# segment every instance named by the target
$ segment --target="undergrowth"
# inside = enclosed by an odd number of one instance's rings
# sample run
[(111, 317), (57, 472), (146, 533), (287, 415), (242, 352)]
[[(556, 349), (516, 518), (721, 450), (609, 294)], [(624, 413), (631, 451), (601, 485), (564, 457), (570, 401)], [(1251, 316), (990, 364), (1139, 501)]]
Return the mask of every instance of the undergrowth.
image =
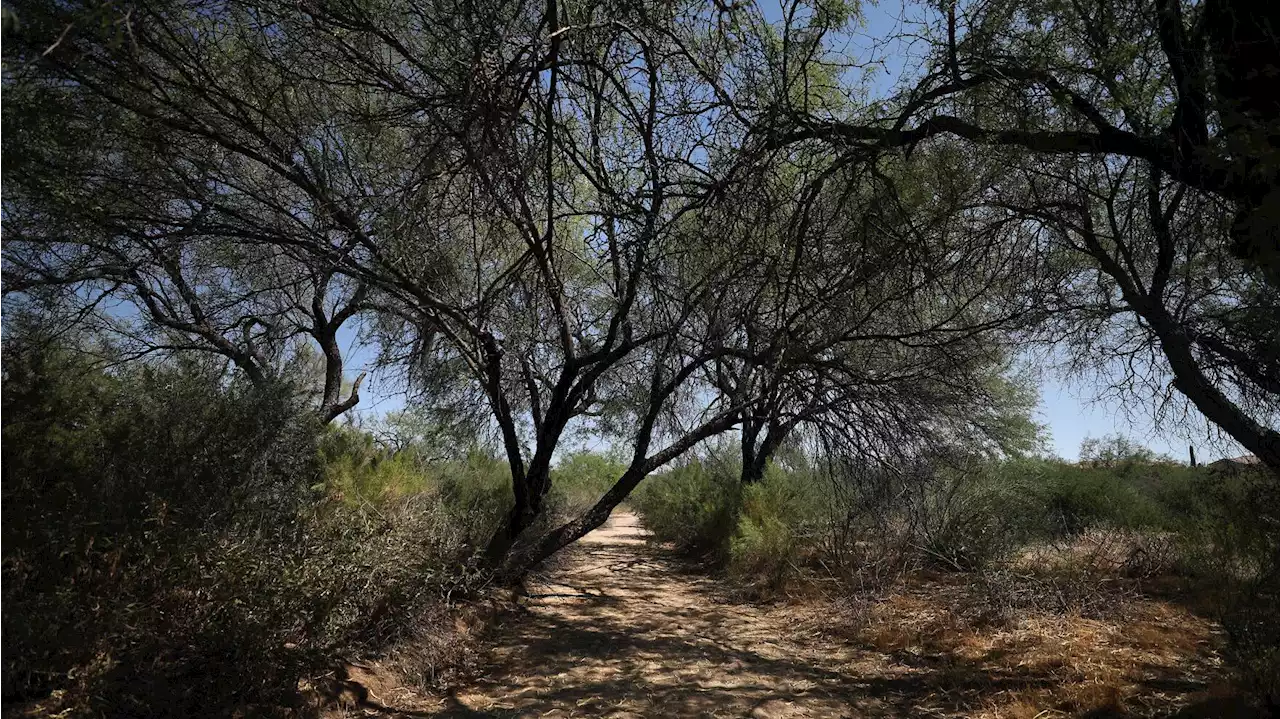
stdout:
[(103, 371), (58, 348), (6, 344), (3, 402), (3, 692), (7, 708), (25, 703), (66, 716), (172, 716), (306, 713), (297, 692), (300, 679), (327, 673), (335, 657), (384, 652), (407, 641), (439, 645), (439, 653), (416, 656), (418, 675), (438, 678), (459, 659), (448, 615), (486, 582), (472, 560), (507, 508), (509, 485), (500, 463), (477, 452), (447, 462), (425, 463), (409, 454), (391, 456), (351, 428), (324, 429), (285, 380), (270, 391), (225, 379), (220, 370), (195, 365)]
[(711, 562), (749, 596), (765, 599), (818, 587), (850, 595), (879, 589), (924, 570), (969, 573), (989, 619), (1004, 625), (1032, 612), (1090, 616), (1122, 611), (1132, 597), (1173, 587), (1178, 597), (1197, 595), (1201, 611), (1221, 623), (1230, 639), (1229, 653), (1243, 683), (1258, 696), (1280, 699), (1279, 623), (1280, 539), (1275, 480), (1263, 474), (1222, 473), (1149, 458), (1115, 457), (1077, 464), (1048, 459), (988, 460), (955, 454), (924, 457), (890, 466), (823, 467), (790, 455), (771, 465), (762, 480), (742, 487), (739, 469), (731, 454), (711, 453), (645, 481), (632, 502), (654, 539)]

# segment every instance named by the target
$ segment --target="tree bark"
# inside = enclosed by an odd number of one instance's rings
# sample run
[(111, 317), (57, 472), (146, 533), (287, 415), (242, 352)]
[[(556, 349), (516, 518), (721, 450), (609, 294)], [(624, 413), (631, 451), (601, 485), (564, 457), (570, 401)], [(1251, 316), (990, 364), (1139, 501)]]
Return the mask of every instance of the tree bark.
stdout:
[(1248, 416), (1216, 387), (1200, 370), (1191, 349), (1191, 342), (1162, 308), (1150, 308), (1143, 315), (1151, 325), (1169, 362), (1174, 378), (1174, 386), (1188, 398), (1206, 418), (1218, 425), (1274, 472), (1280, 476), (1280, 432), (1262, 425)]
[(646, 458), (636, 458), (615, 484), (591, 507), (575, 518), (544, 535), (526, 551), (510, 556), (495, 577), (500, 584), (509, 585), (520, 581), (528, 571), (604, 523), (619, 504), (624, 501), (645, 477), (682, 455), (703, 440), (729, 429), (739, 421), (739, 413), (735, 411), (721, 414), (688, 433), (664, 449)]
[(751, 438), (751, 446), (748, 452), (745, 435), (744, 440), (743, 462), (740, 481), (744, 486), (756, 483), (762, 480), (769, 462), (781, 446), (790, 428), (775, 421), (769, 421), (763, 440), (756, 447), (756, 438), (759, 434), (759, 426)]
[[(1103, 271), (1115, 280), (1128, 307), (1148, 324), (1168, 363), (1174, 378), (1173, 385), (1208, 419), (1218, 425), (1274, 472), (1280, 476), (1280, 432), (1263, 426), (1247, 415), (1205, 376), (1192, 350), (1192, 340), (1164, 306), (1162, 296), (1148, 294), (1107, 250), (1093, 232), (1089, 216), (1084, 214), (1082, 239)], [(1173, 241), (1167, 234), (1158, 241), (1169, 243)]]

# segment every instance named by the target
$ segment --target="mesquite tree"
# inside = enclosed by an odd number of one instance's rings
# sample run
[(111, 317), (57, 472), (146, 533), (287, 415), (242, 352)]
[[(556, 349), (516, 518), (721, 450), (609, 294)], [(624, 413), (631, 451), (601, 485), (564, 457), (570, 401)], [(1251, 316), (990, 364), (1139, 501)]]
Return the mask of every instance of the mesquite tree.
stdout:
[(1067, 161), (1041, 164), (1009, 187), (998, 204), (1013, 216), (1042, 228), (1056, 246), (1053, 254), (1067, 271), (1053, 296), (1045, 299), (1050, 318), (1042, 327), (1043, 339), (1070, 348), (1078, 367), (1100, 369), (1120, 396), (1153, 395), (1161, 399), (1160, 410), (1171, 422), (1179, 418), (1178, 394), (1273, 469), (1280, 464), (1280, 352), (1280, 294), (1255, 271), (1220, 249), (1229, 241), (1234, 211), (1219, 199), (1170, 181), (1159, 169), (1132, 159), (1117, 164)]
[[(367, 317), (386, 360), (403, 363), (427, 386), (459, 405), (472, 398), (484, 407), (511, 472), (512, 508), (484, 552), (485, 563), (511, 577), (594, 528), (643, 478), (704, 440), (744, 422), (830, 421), (918, 434), (936, 432), (935, 411), (954, 417), (989, 402), (975, 382), (995, 358), (993, 334), (1024, 309), (1006, 285), (1035, 253), (1019, 229), (973, 212), (972, 188), (901, 187), (888, 168), (830, 157), (821, 142), (777, 148), (760, 128), (781, 104), (810, 108), (843, 106), (828, 36), (852, 17), (839, 3), (794, 4), (779, 28), (754, 15), (690, 2), (665, 5), (507, 1), (457, 5), (419, 0), (243, 3), (238, 0), (198, 0), (122, 7), (68, 3), (17, 7), (23, 33), (7, 46), (23, 96), (46, 101), (86, 138), (83, 162), (85, 180), (69, 188), (37, 176), (6, 204), (6, 226), (21, 229), (19, 291), (72, 286), (66, 296), (85, 302), (86, 290), (129, 291), (153, 326), (222, 353), (247, 374), (260, 368), (259, 348), (301, 327), (327, 352), (339, 325)], [(626, 470), (589, 510), (537, 538), (525, 535), (545, 513), (553, 459), (568, 433), (584, 426), (614, 436), (629, 450)], [(39, 154), (39, 127), (5, 105)], [(730, 385), (711, 379), (727, 370), (762, 378)], [(326, 416), (346, 403), (325, 391)], [(326, 370), (341, 383), (341, 359)]]
[(1036, 154), (1098, 158), (1121, 157), (1144, 161), (1172, 181), (1225, 200), (1233, 212), (1230, 248), (1240, 257), (1264, 270), (1273, 284), (1280, 282), (1280, 248), (1275, 237), (1280, 218), (1274, 209), (1280, 196), (1280, 19), (1273, 9), (1261, 10), (1241, 0), (1052, 3), (1022, 0), (967, 3), (939, 0), (916, 23), (926, 57), (924, 72), (878, 122), (816, 116), (785, 107), (777, 128), (780, 143), (799, 137), (821, 137), (866, 149), (912, 147), (933, 136), (952, 135), (980, 145), (1022, 148)]
[[(1280, 257), (1277, 239), (1280, 160), (1278, 148), (1280, 43), (1274, 13), (1256, 12), (1235, 0), (1054, 3), (1004, 1), (973, 3), (940, 2), (922, 16), (916, 47), (924, 49), (924, 68), (891, 103), (857, 112), (819, 112), (780, 106), (766, 135), (775, 147), (821, 139), (840, 155), (870, 158), (887, 152), (908, 154), (939, 140), (958, 141), (986, 151), (1011, 177), (1044, 171), (1036, 191), (1028, 194), (1015, 182), (1000, 181), (1005, 202), (1061, 231), (1064, 222), (1074, 229), (1067, 247), (1079, 250), (1055, 272), (1075, 263), (1080, 273), (1060, 272), (1074, 301), (1061, 304), (1050, 326), (1060, 329), (1088, 314), (1107, 321), (1074, 325), (1083, 332), (1074, 364), (1106, 366), (1141, 345), (1144, 365), (1154, 368), (1142, 378), (1121, 367), (1120, 389), (1152, 389), (1159, 399), (1170, 384), (1211, 421), (1274, 469), (1280, 470), (1274, 412), (1278, 314), (1273, 309)], [(1115, 352), (1096, 352), (1085, 328), (1124, 324), (1108, 341)], [(1087, 277), (1099, 277), (1115, 291), (1077, 292)], [(1081, 215), (1091, 216), (1094, 229), (1083, 233)], [(1118, 334), (1154, 340), (1118, 341)], [(1079, 191), (1067, 200), (1062, 193), (1073, 186)], [(1100, 231), (1107, 239), (1085, 244)]]

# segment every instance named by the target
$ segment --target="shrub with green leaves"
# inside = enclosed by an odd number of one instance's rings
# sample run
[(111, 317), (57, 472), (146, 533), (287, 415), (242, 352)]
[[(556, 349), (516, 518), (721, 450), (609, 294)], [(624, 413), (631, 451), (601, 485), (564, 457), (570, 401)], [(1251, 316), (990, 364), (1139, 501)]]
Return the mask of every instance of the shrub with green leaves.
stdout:
[(575, 513), (593, 505), (622, 475), (626, 469), (625, 464), (617, 458), (609, 454), (589, 451), (581, 451), (570, 454), (562, 459), (551, 472), (552, 491), (563, 498), (570, 511)]
[[(293, 520), (310, 499), (307, 487), (317, 473), (314, 437), (319, 426), (292, 408), (287, 387), (273, 393), (222, 380), (218, 373), (197, 367), (136, 368), (106, 373), (93, 368), (75, 354), (52, 347), (19, 347), (6, 343), (4, 393), (4, 689), (6, 697), (30, 695), (56, 687), (73, 670), (105, 678), (131, 676), (136, 662), (155, 662), (201, 677), (210, 690), (220, 690), (218, 675), (204, 664), (224, 656), (250, 667), (277, 660), (292, 665), (267, 638), (278, 636), (288, 600), (261, 592), (261, 583), (274, 572), (249, 567), (244, 558), (291, 545)], [(284, 686), (264, 664), (247, 690), (271, 695)], [(112, 711), (146, 715), (145, 709), (124, 701)], [(184, 643), (198, 651), (172, 656)], [(156, 696), (174, 694), (155, 686)]]
[(965, 571), (984, 568), (1004, 559), (1025, 542), (1031, 534), (1038, 508), (1025, 483), (1017, 477), (997, 472), (985, 472), (981, 464), (963, 463), (955, 466), (928, 467), (924, 469), (925, 481), (913, 492), (907, 492), (908, 496), (915, 496), (914, 527), (919, 536), (916, 544), (929, 562), (945, 568)]
[(151, 717), (230, 714), (235, 707), (258, 716), (285, 710), (297, 697), (298, 678), (323, 674), (335, 653), (382, 647), (414, 631), (475, 580), (471, 560), (509, 504), (509, 484), (497, 470), (502, 464), (481, 456), (424, 474), (403, 458), (385, 455), (355, 430), (324, 430), (287, 384), (264, 388), (227, 380), (220, 368), (194, 364), (132, 365), (104, 372), (75, 352), (49, 345), (23, 344), (6, 337), (3, 394), (3, 641), (3, 688), (6, 701), (39, 697), (66, 688), (70, 708), (91, 715)]
[(761, 480), (743, 488), (740, 513), (730, 544), (728, 568), (731, 575), (750, 585), (759, 593), (766, 594), (781, 590), (819, 546), (819, 534), (826, 526), (831, 505), (827, 482), (806, 467), (786, 468), (775, 462), (770, 462)]
[(323, 482), (315, 487), (324, 490), (334, 498), (350, 503), (379, 502), (390, 498), (407, 496), (427, 491), (430, 487), (430, 477), (425, 467), (411, 451), (391, 452), (376, 445), (373, 436), (352, 427), (339, 426), (327, 428), (319, 444), (320, 459), (324, 473)]
[(631, 504), (656, 540), (671, 543), (682, 553), (723, 559), (729, 548), (729, 542), (736, 526), (741, 499), (738, 467), (733, 462), (713, 457), (693, 460), (645, 480), (631, 496)]
[(1160, 522), (1159, 508), (1126, 477), (1105, 469), (1076, 468), (1060, 469), (1045, 476), (1045, 481), (1038, 489), (1045, 508), (1050, 531), (1059, 535), (1072, 536), (1094, 526), (1109, 526), (1121, 528), (1145, 528), (1158, 526)]
[(1275, 705), (1280, 704), (1280, 483), (1274, 475), (1261, 471), (1254, 473), (1228, 474), (1203, 473), (1190, 484), (1196, 500), (1190, 503), (1180, 490), (1178, 507), (1194, 507), (1180, 516), (1179, 535), (1182, 570), (1192, 583), (1212, 598), (1212, 610), (1229, 638), (1227, 653), (1248, 686)]

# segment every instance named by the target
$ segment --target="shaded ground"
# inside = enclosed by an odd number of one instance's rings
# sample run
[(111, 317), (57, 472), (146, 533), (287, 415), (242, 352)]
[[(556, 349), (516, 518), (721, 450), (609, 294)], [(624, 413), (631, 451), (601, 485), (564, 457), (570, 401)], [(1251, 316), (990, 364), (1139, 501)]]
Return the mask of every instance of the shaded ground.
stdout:
[(1231, 716), (1232, 707), (1216, 703), (1210, 683), (1219, 673), (1211, 627), (1172, 607), (1150, 602), (1125, 626), (1071, 617), (1032, 618), (1009, 627), (983, 630), (960, 621), (946, 604), (946, 585), (921, 585), (852, 612), (824, 602), (772, 607), (733, 602), (712, 579), (688, 574), (659, 548), (648, 546), (635, 516), (621, 512), (581, 542), (562, 569), (531, 586), (527, 607), (495, 630), (493, 649), (482, 678), (451, 693), (442, 704), (413, 715), (444, 717), (858, 717), (925, 716), (1050, 717), (1166, 716), (1199, 701), (1179, 716)]
[(731, 603), (719, 594), (713, 580), (689, 575), (648, 544), (634, 514), (616, 514), (606, 525), (582, 540), (577, 556), (552, 580), (530, 586), (529, 614), (513, 619), (499, 638), (492, 661), (495, 672), (483, 681), (456, 693), (442, 716), (840, 716), (849, 712), (855, 694), (869, 707), (877, 703), (865, 698), (872, 686), (855, 687), (845, 670), (855, 654), (798, 627), (783, 615), (753, 606)]

